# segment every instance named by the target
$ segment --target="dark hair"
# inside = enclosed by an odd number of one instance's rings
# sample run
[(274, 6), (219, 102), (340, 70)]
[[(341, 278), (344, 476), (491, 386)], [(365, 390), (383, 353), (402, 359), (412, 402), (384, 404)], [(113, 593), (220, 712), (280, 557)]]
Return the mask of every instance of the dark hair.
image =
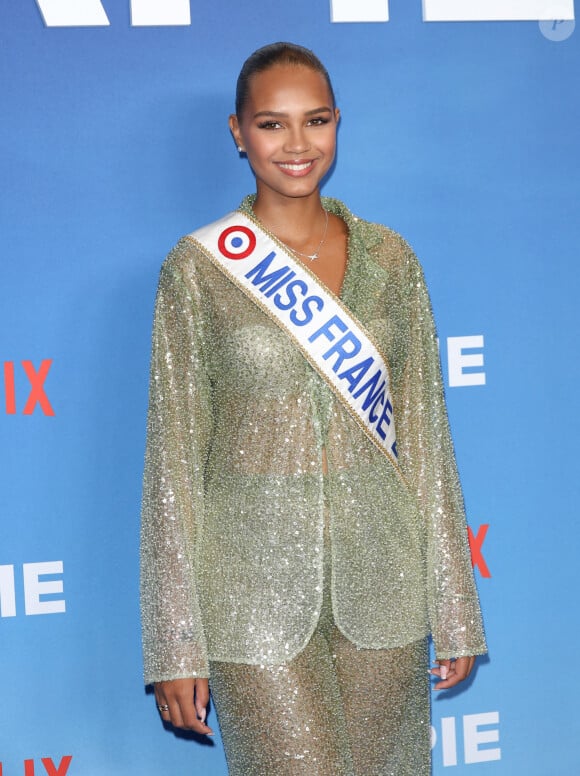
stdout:
[(312, 51), (297, 44), (286, 42), (277, 42), (260, 48), (250, 55), (243, 64), (237, 81), (235, 109), (236, 115), (240, 117), (248, 97), (250, 79), (254, 75), (267, 70), (276, 65), (293, 65), (307, 67), (319, 73), (325, 78), (331, 96), (333, 108), (335, 104), (335, 95), (328, 72), (322, 63)]

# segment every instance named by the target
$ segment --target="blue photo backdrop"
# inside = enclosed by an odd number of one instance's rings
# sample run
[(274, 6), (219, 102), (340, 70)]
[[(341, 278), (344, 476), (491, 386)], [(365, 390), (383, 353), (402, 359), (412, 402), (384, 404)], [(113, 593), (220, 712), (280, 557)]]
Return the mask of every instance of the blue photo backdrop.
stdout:
[[(227, 127), (238, 69), (249, 52), (268, 42), (287, 38), (313, 48), (329, 68), (342, 112), (337, 163), (324, 192), (344, 199), (357, 214), (393, 227), (409, 239), (422, 261), (433, 298), (452, 426), (465, 492), (475, 568), (491, 650), (468, 689), (433, 697), (434, 774), (574, 776), (580, 773), (578, 700), (580, 685), (573, 660), (579, 637), (577, 555), (580, 540), (577, 408), (580, 203), (580, 49), (571, 2), (412, 2), (376, 0), (295, 0), (291, 4), (161, 0), (25, 0), (0, 6), (0, 478), (0, 776), (128, 776), (227, 773), (220, 739), (203, 743), (162, 728), (152, 696), (142, 688), (138, 606), (138, 530), (152, 309), (159, 265), (178, 237), (232, 209), (254, 185), (247, 163), (239, 158)], [(424, 21), (443, 13), (449, 21)]]

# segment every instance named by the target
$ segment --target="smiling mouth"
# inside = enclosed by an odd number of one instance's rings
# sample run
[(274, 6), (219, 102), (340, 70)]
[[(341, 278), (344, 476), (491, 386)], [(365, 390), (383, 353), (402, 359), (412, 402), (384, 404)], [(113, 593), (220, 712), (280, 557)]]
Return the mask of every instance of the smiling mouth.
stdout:
[(300, 175), (306, 173), (313, 167), (314, 163), (313, 159), (308, 161), (300, 162), (278, 162), (277, 165), (283, 171), (292, 175)]

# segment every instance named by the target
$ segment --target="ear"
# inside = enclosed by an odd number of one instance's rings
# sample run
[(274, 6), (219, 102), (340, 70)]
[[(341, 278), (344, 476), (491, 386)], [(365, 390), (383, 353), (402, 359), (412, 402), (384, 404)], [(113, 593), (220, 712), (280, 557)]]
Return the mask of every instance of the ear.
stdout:
[(336, 124), (338, 124), (340, 120), (340, 112), (339, 108), (335, 108), (334, 111), (335, 120)]
[(228, 121), (229, 127), (233, 137), (238, 149), (244, 150), (244, 145), (242, 139), (237, 114), (231, 114)]

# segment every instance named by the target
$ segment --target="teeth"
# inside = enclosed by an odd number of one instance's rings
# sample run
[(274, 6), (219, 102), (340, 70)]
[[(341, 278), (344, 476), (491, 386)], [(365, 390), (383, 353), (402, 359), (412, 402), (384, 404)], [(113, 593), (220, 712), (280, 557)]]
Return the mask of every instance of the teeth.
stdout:
[(298, 164), (290, 163), (280, 163), (280, 167), (290, 170), (295, 171), (301, 171), (307, 169), (311, 164), (311, 162), (306, 162)]

